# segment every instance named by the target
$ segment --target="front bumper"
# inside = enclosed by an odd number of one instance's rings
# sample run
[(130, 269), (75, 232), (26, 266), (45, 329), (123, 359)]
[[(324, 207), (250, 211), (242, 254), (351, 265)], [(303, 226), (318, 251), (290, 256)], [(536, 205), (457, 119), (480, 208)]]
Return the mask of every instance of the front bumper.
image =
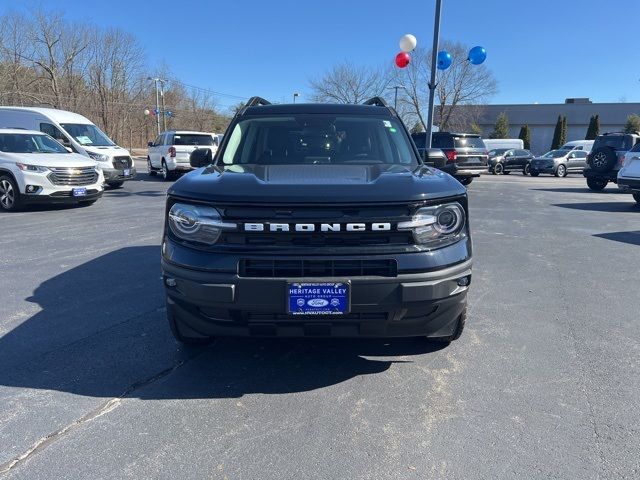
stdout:
[(26, 204), (75, 204), (83, 202), (92, 202), (102, 197), (103, 193), (102, 189), (87, 187), (87, 195), (79, 197), (73, 196), (72, 190), (59, 190), (49, 194), (21, 194), (21, 201)]
[(625, 191), (634, 192), (640, 192), (640, 178), (634, 178), (618, 177), (617, 182), (619, 188)]
[(539, 173), (548, 174), (555, 174), (556, 168), (557, 167), (553, 164), (549, 165), (537, 165), (532, 163), (530, 166), (530, 172), (532, 173), (536, 173), (541, 174)]
[[(453, 334), (460, 316), (465, 309), (468, 285), (459, 286), (460, 279), (471, 279), (471, 259), (440, 270), (416, 273), (400, 274), (396, 277), (308, 278), (257, 278), (241, 277), (236, 273), (220, 273), (197, 271), (176, 265), (163, 258), (162, 263), (163, 276), (166, 289), (168, 314), (176, 320), (180, 329), (190, 336), (274, 336), (298, 337), (311, 336), (336, 337), (383, 337), (416, 336), (445, 337)], [(351, 281), (351, 304), (349, 314), (326, 317), (313, 316), (303, 317), (286, 314), (286, 291), (288, 282), (327, 281)]]
[(106, 183), (113, 182), (118, 182), (135, 179), (137, 172), (135, 166), (132, 166), (129, 170), (128, 175), (125, 175), (125, 169), (103, 169), (104, 178)]

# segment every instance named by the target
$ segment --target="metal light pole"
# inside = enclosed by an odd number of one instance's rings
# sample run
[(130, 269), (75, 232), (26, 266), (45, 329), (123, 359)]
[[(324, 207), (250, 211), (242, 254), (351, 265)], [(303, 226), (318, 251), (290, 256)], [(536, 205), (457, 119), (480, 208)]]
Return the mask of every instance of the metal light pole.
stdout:
[(428, 117), (426, 129), (426, 147), (431, 149), (432, 141), (433, 121), (435, 90), (437, 85), (436, 82), (436, 73), (437, 59), (439, 44), (439, 37), (441, 14), (441, 10), (442, 0), (436, 0), (436, 5), (433, 43), (430, 80), (428, 85), (429, 89), (429, 96)]
[(158, 78), (148, 77), (147, 80), (153, 80), (156, 92), (156, 111), (155, 109), (156, 115), (157, 133), (159, 136), (161, 132), (160, 125), (160, 102), (158, 84)]
[(160, 85), (161, 110), (163, 119), (163, 125), (164, 131), (167, 131), (166, 116), (165, 104), (164, 91), (164, 80), (160, 79), (157, 79), (157, 81)]

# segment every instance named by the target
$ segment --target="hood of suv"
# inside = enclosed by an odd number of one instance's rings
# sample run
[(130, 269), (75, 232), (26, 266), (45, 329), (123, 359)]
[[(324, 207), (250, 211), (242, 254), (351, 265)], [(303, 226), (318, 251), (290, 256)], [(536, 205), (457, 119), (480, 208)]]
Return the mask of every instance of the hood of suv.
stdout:
[(17, 154), (11, 153), (4, 153), (3, 155), (7, 160), (31, 165), (49, 167), (84, 167), (89, 166), (93, 167), (97, 165), (96, 162), (85, 156), (73, 153), (64, 154), (52, 153), (21, 153)]
[(410, 167), (398, 165), (321, 165), (235, 165), (221, 169), (210, 167), (193, 171), (176, 182), (169, 191), (169, 195), (182, 196), (202, 201), (256, 202), (290, 203), (379, 202), (400, 202), (424, 200), (464, 194), (466, 190), (460, 183), (445, 173), (426, 167)]

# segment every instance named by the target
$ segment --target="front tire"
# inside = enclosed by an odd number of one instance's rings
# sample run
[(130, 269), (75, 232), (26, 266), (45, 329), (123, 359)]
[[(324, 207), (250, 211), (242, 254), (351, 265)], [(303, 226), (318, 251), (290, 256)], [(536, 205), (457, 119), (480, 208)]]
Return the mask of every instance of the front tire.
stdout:
[(0, 209), (11, 212), (19, 211), (22, 207), (21, 195), (17, 185), (13, 178), (7, 175), (2, 175), (0, 178)]
[(493, 170), (496, 175), (500, 175), (503, 174), (504, 170), (504, 168), (502, 164), (501, 163), (497, 163), (494, 167)]
[(595, 191), (602, 191), (606, 187), (608, 182), (606, 180), (602, 180), (590, 178), (587, 178), (587, 185), (590, 190)]
[(458, 319), (455, 331), (452, 335), (445, 337), (438, 337), (430, 339), (431, 340), (442, 343), (449, 343), (453, 341), (458, 340), (462, 334), (465, 326), (466, 320), (467, 309), (466, 306)]
[(523, 167), (523, 172), (522, 172), (524, 176), (526, 176), (530, 174), (530, 164), (526, 164), (524, 168)]
[(555, 175), (557, 177), (566, 177), (567, 175), (567, 170), (565, 165), (561, 164), (556, 168)]

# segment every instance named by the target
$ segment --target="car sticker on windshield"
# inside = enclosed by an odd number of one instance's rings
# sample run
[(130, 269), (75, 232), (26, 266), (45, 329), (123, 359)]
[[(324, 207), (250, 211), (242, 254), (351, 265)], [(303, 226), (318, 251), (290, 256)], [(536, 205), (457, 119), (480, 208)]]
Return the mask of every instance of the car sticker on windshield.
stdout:
[(392, 126), (391, 122), (387, 120), (383, 120), (383, 123), (386, 128), (392, 128)]
[(81, 145), (89, 145), (93, 143), (91, 139), (87, 136), (77, 136), (76, 139)]

